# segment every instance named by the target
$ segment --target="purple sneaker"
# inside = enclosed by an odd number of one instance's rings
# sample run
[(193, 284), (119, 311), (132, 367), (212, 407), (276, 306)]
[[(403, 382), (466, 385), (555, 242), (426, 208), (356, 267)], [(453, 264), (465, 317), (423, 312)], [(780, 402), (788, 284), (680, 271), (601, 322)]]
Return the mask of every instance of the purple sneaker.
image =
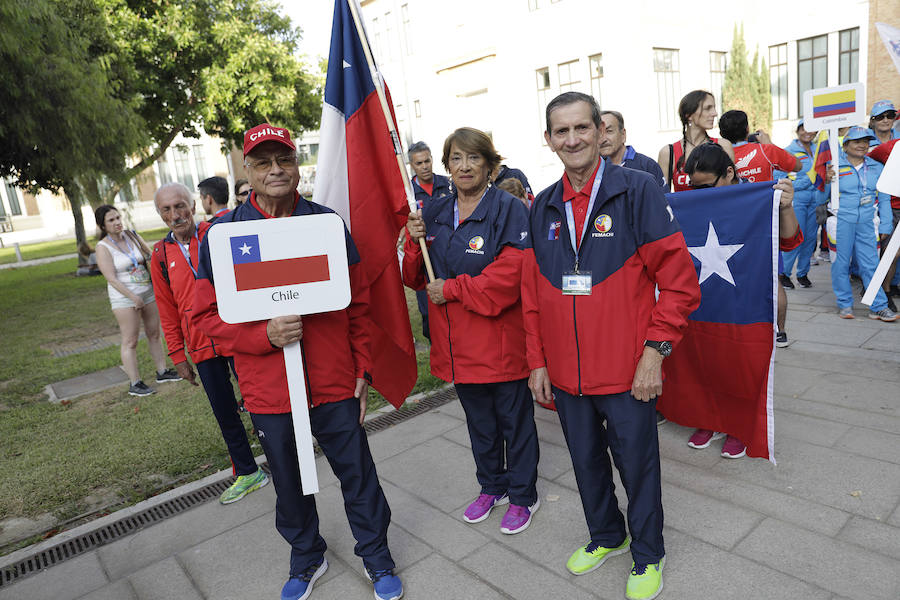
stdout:
[(498, 495), (482, 494), (481, 493), (477, 499), (468, 506), (463, 516), (464, 521), (471, 523), (477, 523), (487, 519), (493, 507), (499, 505), (508, 503), (508, 497), (506, 494)]
[(501, 522), (501, 533), (512, 535), (521, 532), (528, 528), (532, 520), (533, 515), (540, 506), (540, 501), (538, 497), (534, 504), (528, 507), (516, 505), (511, 503)]

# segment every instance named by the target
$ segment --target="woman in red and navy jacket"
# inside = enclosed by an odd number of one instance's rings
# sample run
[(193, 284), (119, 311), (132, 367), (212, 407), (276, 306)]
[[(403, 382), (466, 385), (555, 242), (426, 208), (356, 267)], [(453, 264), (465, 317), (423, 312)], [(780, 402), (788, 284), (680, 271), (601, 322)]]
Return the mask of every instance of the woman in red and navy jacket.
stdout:
[[(416, 289), (428, 289), (431, 339), (431, 368), (433, 375), (454, 383), (466, 416), (481, 494), (466, 510), (463, 519), (471, 524), (486, 519), (495, 505), (511, 503), (501, 523), (501, 532), (513, 535), (527, 528), (539, 505), (536, 484), (539, 453), (532, 397), (527, 386), (528, 370), (524, 354), (525, 337), (520, 300), (520, 280), (524, 250), (529, 247), (527, 211), (520, 200), (490, 184), (490, 175), (502, 160), (486, 134), (473, 128), (459, 128), (444, 142), (442, 162), (452, 176), (455, 194), (426, 204), (423, 215), (410, 213), (403, 265), (404, 284)], [(437, 279), (426, 285), (422, 255), (417, 240), (425, 237)]]

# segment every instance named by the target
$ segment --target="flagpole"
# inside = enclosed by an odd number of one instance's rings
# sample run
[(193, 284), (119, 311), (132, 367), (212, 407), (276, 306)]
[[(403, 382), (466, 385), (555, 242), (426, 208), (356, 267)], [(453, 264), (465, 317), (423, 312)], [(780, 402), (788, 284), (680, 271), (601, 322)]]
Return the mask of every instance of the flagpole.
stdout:
[[(337, 0), (341, 1), (347, 1), (359, 36), (370, 72), (385, 118), (394, 147), (397, 163), (405, 189), (408, 205), (411, 212), (415, 212), (417, 208), (414, 192), (404, 164), (402, 145), (394, 124), (380, 77), (376, 68), (362, 23), (361, 18), (356, 0)], [(435, 276), (426, 243), (424, 238), (420, 238), (419, 243), (424, 259), (426, 270), (430, 281), (435, 281)]]

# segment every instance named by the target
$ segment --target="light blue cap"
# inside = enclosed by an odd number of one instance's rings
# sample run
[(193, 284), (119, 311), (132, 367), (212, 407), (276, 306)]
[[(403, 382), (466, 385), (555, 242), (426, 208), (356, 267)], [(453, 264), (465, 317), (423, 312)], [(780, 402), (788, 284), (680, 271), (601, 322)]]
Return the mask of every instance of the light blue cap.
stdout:
[(874, 138), (874, 137), (869, 129), (857, 126), (854, 126), (849, 129), (843, 138), (843, 142), (845, 143), (849, 141), (863, 139), (870, 139)]
[(892, 111), (896, 112), (896, 108), (892, 102), (888, 100), (881, 100), (874, 103), (870, 113), (872, 117), (877, 116), (883, 113), (888, 111)]

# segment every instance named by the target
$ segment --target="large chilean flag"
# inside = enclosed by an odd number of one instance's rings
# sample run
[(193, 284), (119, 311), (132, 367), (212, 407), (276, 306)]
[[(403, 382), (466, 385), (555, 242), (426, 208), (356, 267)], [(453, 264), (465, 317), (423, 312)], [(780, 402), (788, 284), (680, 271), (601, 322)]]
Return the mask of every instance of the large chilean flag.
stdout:
[(746, 444), (748, 456), (765, 457), (774, 462), (774, 342), (777, 301), (778, 227), (778, 203), (775, 199), (771, 181), (668, 194), (667, 200), (679, 223), (696, 267), (701, 290), (701, 305), (690, 316), (684, 337), (665, 362), (666, 378), (657, 408), (668, 418), (682, 425), (724, 432), (733, 435)]
[(369, 280), (371, 291), (370, 317), (374, 325), (372, 334), (373, 386), (394, 406), (399, 407), (415, 385), (417, 370), (413, 339), (397, 256), (397, 240), (408, 213), (404, 183), (398, 168), (395, 149), (363, 49), (364, 41), (358, 35), (348, 3), (357, 0), (336, 0), (320, 133), (314, 201), (332, 208), (345, 220), (361, 257), (361, 265)]

